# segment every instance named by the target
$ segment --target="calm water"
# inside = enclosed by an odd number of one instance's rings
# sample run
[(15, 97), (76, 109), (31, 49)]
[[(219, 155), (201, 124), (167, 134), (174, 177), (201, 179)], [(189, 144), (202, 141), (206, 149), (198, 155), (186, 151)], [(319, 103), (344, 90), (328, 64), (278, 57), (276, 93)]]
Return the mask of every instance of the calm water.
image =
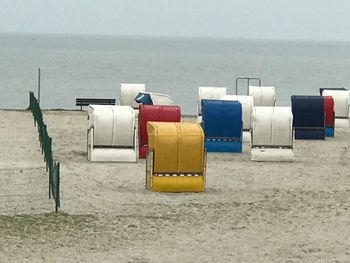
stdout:
[[(318, 94), (319, 87), (350, 87), (350, 43), (335, 43), (229, 40), (199, 39), (127, 38), (71, 36), (23, 35), (0, 35), (0, 108), (26, 108), (28, 104), (28, 90), (37, 90), (37, 67), (42, 68), (42, 83), (41, 102), (42, 108), (75, 108), (75, 97), (104, 97), (119, 98), (120, 83), (146, 83), (148, 91), (170, 94), (174, 101), (181, 106), (183, 113), (191, 114), (196, 112), (196, 105), (198, 86), (226, 86), (230, 94), (234, 93), (236, 76), (262, 77), (263, 85), (272, 85), (276, 87), (278, 105), (289, 105), (291, 94)], [(242, 92), (246, 88), (242, 85)]]

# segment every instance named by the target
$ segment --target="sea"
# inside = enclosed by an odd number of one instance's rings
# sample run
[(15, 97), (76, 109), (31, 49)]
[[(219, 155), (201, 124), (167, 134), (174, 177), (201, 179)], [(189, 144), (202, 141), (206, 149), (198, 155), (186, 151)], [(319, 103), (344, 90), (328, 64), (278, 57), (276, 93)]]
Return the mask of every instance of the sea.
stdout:
[[(327, 42), (305, 41), (187, 38), (100, 36), (6, 34), (2, 33), (0, 37), (0, 109), (26, 109), (29, 103), (29, 91), (34, 91), (38, 96), (38, 67), (41, 71), (40, 94), (40, 101), (42, 109), (77, 109), (75, 102), (76, 97), (107, 98), (119, 98), (121, 83), (145, 83), (147, 91), (167, 94), (171, 96), (176, 105), (180, 105), (183, 114), (195, 114), (197, 108), (198, 86), (212, 86), (227, 87), (227, 94), (236, 94), (236, 77), (260, 77), (263, 86), (276, 86), (277, 106), (290, 106), (290, 95), (319, 95), (319, 88), (330, 87), (350, 87), (350, 42)], [(247, 90), (247, 83), (239, 80), (237, 89), (239, 94), (245, 94)]]

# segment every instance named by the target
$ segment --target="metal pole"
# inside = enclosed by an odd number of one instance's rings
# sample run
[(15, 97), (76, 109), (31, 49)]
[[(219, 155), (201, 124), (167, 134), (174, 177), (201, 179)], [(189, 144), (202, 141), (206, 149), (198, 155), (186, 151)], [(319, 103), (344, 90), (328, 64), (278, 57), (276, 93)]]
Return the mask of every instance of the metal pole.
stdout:
[(41, 70), (42, 69), (38, 68), (38, 102), (40, 107), (40, 86), (41, 82), (40, 84), (41, 80)]

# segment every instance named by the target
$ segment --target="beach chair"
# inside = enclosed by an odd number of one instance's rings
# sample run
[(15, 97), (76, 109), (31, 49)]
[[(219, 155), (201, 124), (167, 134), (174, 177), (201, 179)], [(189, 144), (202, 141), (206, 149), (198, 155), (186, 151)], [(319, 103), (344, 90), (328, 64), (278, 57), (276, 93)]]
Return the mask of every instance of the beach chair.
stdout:
[(252, 96), (238, 95), (221, 95), (220, 99), (223, 100), (238, 101), (241, 103), (242, 107), (242, 111), (243, 129), (243, 142), (250, 142), (251, 136), (250, 132), (251, 130), (251, 116), (253, 109), (253, 98)]
[(204, 148), (204, 136), (202, 128), (199, 124), (191, 123), (152, 122), (147, 122), (147, 128), (149, 147), (149, 151), (147, 155), (146, 166), (146, 189), (156, 192), (203, 192), (205, 189), (205, 170), (206, 156)]
[(96, 105), (90, 105), (88, 108), (88, 116), (89, 124), (87, 134), (88, 144), (87, 142), (88, 160), (93, 161), (126, 162), (136, 162), (136, 144), (135, 140), (136, 136), (135, 121), (135, 112), (130, 106), (118, 106)]
[(325, 96), (332, 96), (334, 101), (335, 121), (335, 127), (349, 127), (350, 109), (350, 91), (346, 90), (323, 90), (322, 95)]
[(324, 104), (325, 122), (325, 129), (326, 137), (334, 137), (335, 133), (335, 119), (334, 104), (334, 100), (332, 96), (323, 96), (324, 100)]
[(198, 92), (197, 112), (198, 122), (200, 123), (202, 119), (202, 115), (201, 102), (202, 99), (208, 99), (219, 100), (222, 95), (226, 95), (226, 87), (199, 87)]
[(168, 106), (152, 105), (148, 105), (140, 104), (139, 109), (139, 118), (138, 116), (139, 122), (139, 158), (145, 159), (148, 151), (148, 143), (147, 126), (147, 122), (151, 121), (166, 122), (181, 122), (181, 111), (179, 106)]
[(275, 87), (261, 86), (249, 86), (248, 89), (248, 95), (253, 97), (254, 106), (275, 106), (276, 102)]
[(290, 107), (268, 107), (254, 107), (252, 115), (251, 150), (251, 160), (256, 161), (294, 161), (294, 151), (293, 120), (293, 116)]
[(243, 144), (243, 138), (242, 106), (240, 102), (236, 101), (212, 100), (202, 100), (202, 125), (205, 136), (205, 147), (208, 152), (242, 152)]
[(343, 87), (338, 87), (340, 88), (319, 88), (320, 96), (324, 95), (323, 94), (323, 91), (326, 90), (347, 90), (347, 89)]
[(322, 96), (292, 96), (291, 99), (293, 119), (293, 126), (295, 133), (295, 139), (325, 139), (325, 123), (324, 104), (324, 100)]
[(123, 83), (121, 84), (120, 97), (120, 105), (127, 106), (129, 106), (135, 109), (138, 109), (138, 104), (135, 100), (135, 97), (140, 93), (138, 92), (142, 92), (146, 91), (145, 84), (129, 84)]
[(172, 105), (174, 104), (173, 101), (169, 95), (165, 94), (157, 93), (143, 92), (139, 92), (137, 96), (136, 95), (135, 100), (138, 104), (153, 105)]

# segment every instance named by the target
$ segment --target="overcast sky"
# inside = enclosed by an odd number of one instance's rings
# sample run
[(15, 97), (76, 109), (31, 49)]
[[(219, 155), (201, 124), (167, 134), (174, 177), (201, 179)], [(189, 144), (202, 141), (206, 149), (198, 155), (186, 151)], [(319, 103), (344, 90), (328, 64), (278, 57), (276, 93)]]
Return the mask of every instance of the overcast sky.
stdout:
[(33, 33), (68, 34), (136, 35), (147, 36), (206, 37), (242, 38), (285, 39), (328, 40), (350, 41), (350, 0), (0, 0), (0, 32)]

